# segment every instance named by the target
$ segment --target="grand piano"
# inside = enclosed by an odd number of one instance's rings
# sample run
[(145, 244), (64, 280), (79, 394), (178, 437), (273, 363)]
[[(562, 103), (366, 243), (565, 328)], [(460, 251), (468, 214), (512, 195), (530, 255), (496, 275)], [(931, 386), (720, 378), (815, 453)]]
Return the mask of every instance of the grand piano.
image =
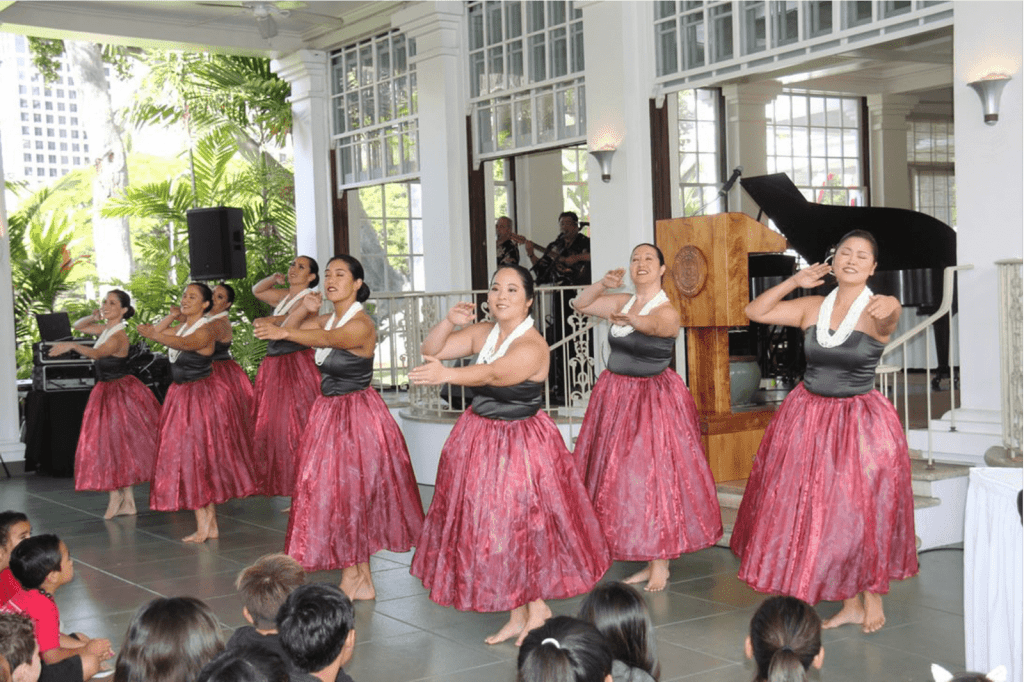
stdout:
[[(876, 293), (895, 296), (905, 308), (916, 308), (919, 314), (928, 315), (936, 311), (942, 299), (943, 269), (956, 264), (956, 233), (950, 226), (926, 214), (910, 210), (884, 207), (855, 207), (822, 205), (809, 202), (784, 173), (740, 179), (740, 184), (786, 238), (792, 248), (808, 263), (823, 262), (842, 236), (853, 229), (863, 229), (874, 235), (879, 247), (878, 267), (867, 285)], [(776, 330), (777, 340), (783, 340), (782, 350), (762, 337), (758, 354), (764, 375), (794, 378), (793, 374), (802, 374), (802, 337)], [(767, 254), (750, 257), (750, 299), (792, 275), (796, 266), (793, 256)], [(934, 325), (940, 376), (949, 372), (948, 361), (949, 334), (948, 318), (944, 316)], [(834, 279), (818, 291), (797, 290), (793, 295), (824, 294), (833, 287)]]

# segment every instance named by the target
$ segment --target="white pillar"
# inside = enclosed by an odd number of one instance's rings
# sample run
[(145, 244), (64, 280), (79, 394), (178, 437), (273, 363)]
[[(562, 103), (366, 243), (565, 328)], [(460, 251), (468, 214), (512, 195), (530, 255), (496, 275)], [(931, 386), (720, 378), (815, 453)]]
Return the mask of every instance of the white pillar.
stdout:
[[(0, 280), (3, 284), (0, 294), (0, 455), (6, 463), (24, 460), (25, 447), (20, 441), (20, 427), (16, 381), (17, 375), (13, 299), (12, 271), (10, 258), (9, 231), (5, 202), (5, 192), (0, 188)], [(2, 150), (0, 150), (0, 178), (4, 177), (3, 169)]]
[[(447, 2), (420, 2), (398, 12), (392, 18), (392, 25), (404, 31), (409, 39), (416, 41), (416, 54), (409, 59), (416, 69), (419, 122), (419, 155), (425, 262), (435, 264), (426, 271), (426, 291), (438, 291), (470, 288), (471, 282), (467, 169), (468, 165), (466, 126), (467, 108), (464, 68), (466, 61), (463, 48), (463, 3)], [(446, 262), (450, 267), (437, 267)]]
[[(564, 210), (562, 190), (562, 150), (554, 150), (549, 152), (537, 153), (518, 157), (516, 161), (517, 214), (521, 219), (518, 226), (518, 232), (543, 247), (559, 235), (558, 215)], [(530, 265), (528, 259), (520, 261), (525, 265)], [(581, 220), (585, 220), (588, 216), (580, 216)], [(537, 256), (543, 255), (538, 251)]]
[(576, 7), (583, 10), (586, 90), (587, 134), (589, 149), (599, 149), (606, 140), (619, 143), (611, 161), (611, 181), (602, 182), (600, 168), (596, 160), (588, 155), (588, 181), (590, 194), (592, 269), (593, 276), (599, 278), (610, 269), (626, 267), (631, 248), (638, 243), (653, 241), (654, 235), (649, 102), (654, 90), (653, 3), (627, 2), (577, 2)]
[(328, 57), (324, 51), (301, 50), (271, 62), (271, 69), (291, 86), (292, 132), (294, 151), (294, 184), (296, 216), (296, 254), (314, 256), (322, 268), (334, 253), (333, 234), (332, 198), (336, 190), (330, 183), (330, 146), (328, 68)]
[[(988, 411), (997, 422), (1000, 397), (1000, 370), (997, 325), (997, 280), (994, 260), (1022, 257), (1022, 225), (1024, 221), (1021, 192), (1024, 182), (1021, 153), (1024, 148), (1024, 75), (1021, 71), (1022, 39), (1021, 34), (1024, 6), (1020, 2), (978, 1), (952, 4), (954, 12), (954, 125), (956, 152), (957, 257), (960, 264), (973, 264), (975, 269), (961, 275), (959, 290), (959, 342), (961, 362), (961, 405), (967, 409)], [(981, 101), (967, 83), (993, 72), (1002, 72), (1013, 76), (1002, 93), (998, 124), (991, 126), (984, 124)]]
[(920, 98), (912, 95), (896, 95), (882, 94), (867, 96), (870, 124), (870, 168), (871, 172), (870, 201), (871, 206), (911, 209), (912, 205), (908, 166), (907, 143), (907, 118)]
[[(727, 167), (730, 171), (740, 165), (743, 169), (743, 176), (753, 177), (767, 174), (767, 155), (765, 106), (782, 93), (782, 84), (777, 81), (761, 81), (753, 83), (723, 86), (722, 91), (726, 106), (727, 156)], [(730, 193), (730, 210), (756, 216), (761, 208), (736, 183)]]

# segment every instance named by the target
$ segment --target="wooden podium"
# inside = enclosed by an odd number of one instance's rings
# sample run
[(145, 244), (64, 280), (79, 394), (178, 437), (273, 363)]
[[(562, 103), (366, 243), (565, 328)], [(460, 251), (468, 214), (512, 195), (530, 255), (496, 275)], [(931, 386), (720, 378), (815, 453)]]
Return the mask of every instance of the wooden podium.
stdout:
[(687, 344), (689, 387), (699, 411), (703, 444), (715, 482), (748, 478), (753, 458), (775, 407), (733, 412), (730, 401), (728, 328), (750, 324), (743, 310), (749, 302), (748, 254), (781, 252), (786, 249), (786, 239), (743, 213), (724, 213), (710, 216), (662, 220), (656, 222), (656, 242), (663, 253), (668, 267), (663, 287), (680, 314), (681, 326), (688, 329)]

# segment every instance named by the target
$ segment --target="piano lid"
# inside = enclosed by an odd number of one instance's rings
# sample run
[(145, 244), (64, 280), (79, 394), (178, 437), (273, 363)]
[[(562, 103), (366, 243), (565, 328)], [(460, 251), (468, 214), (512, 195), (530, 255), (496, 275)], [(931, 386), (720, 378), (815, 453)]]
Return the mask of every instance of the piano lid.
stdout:
[(956, 264), (956, 232), (946, 224), (924, 213), (897, 208), (829, 206), (809, 202), (784, 173), (740, 179), (740, 184), (788, 240), (792, 248), (809, 263), (821, 262), (842, 236), (854, 229), (863, 229), (873, 234), (879, 245), (878, 270), (900, 270), (922, 268), (942, 268)]

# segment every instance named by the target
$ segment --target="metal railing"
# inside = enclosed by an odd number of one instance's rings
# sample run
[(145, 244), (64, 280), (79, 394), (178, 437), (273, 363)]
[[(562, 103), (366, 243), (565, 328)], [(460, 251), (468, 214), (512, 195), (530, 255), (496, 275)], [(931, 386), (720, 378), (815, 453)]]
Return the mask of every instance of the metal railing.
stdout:
[[(910, 426), (909, 413), (909, 357), (906, 351), (908, 343), (925, 334), (925, 412), (927, 425), (928, 469), (934, 468), (931, 417), (932, 409), (931, 382), (931, 337), (935, 322), (944, 316), (949, 316), (949, 326), (950, 410), (950, 431), (956, 431), (955, 376), (954, 356), (956, 347), (955, 334), (956, 327), (953, 322), (953, 305), (956, 272), (973, 269), (973, 265), (948, 266), (944, 271), (942, 300), (936, 312), (903, 334), (889, 342), (884, 349), (881, 362), (876, 370), (879, 382), (879, 390), (891, 400), (900, 412), (906, 433), (909, 437)], [(886, 363), (884, 358), (898, 350), (904, 350), (901, 365)], [(900, 389), (902, 385), (902, 407), (900, 403)], [(903, 382), (898, 380), (901, 373)]]
[[(377, 324), (378, 340), (374, 365), (374, 384), (389, 405), (406, 409), (415, 417), (440, 420), (454, 420), (472, 400), (472, 389), (452, 384), (437, 386), (413, 386), (408, 379), (409, 369), (424, 363), (419, 347), (429, 331), (459, 302), (474, 301), (478, 308), (478, 319), (489, 319), (485, 290), (462, 290), (445, 292), (380, 294), (372, 296), (365, 305)], [(551, 350), (551, 366), (544, 393), (544, 409), (557, 420), (569, 422), (570, 426), (581, 421), (597, 374), (594, 327), (589, 318), (572, 310), (568, 303), (582, 287), (540, 287), (536, 289), (532, 314), (538, 331), (545, 336)], [(470, 358), (445, 363), (451, 365), (466, 364), (474, 360)]]

